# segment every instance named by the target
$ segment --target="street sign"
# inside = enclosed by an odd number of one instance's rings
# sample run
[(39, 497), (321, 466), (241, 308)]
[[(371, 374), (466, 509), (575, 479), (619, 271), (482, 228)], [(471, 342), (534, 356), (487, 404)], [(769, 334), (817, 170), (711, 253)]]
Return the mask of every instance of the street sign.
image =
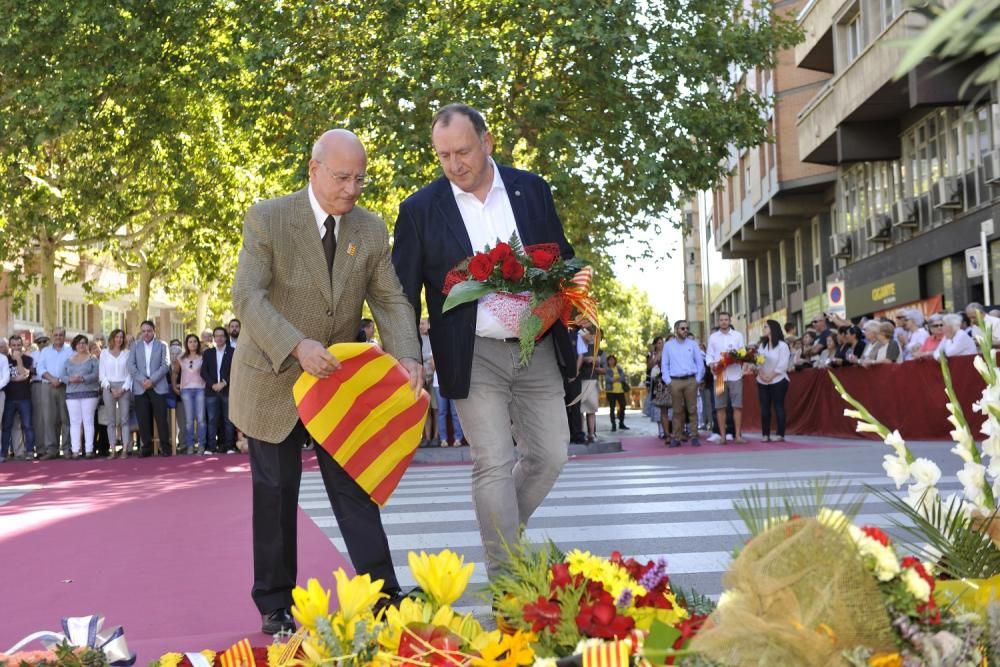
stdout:
[(976, 246), (965, 250), (965, 254), (966, 276), (970, 278), (982, 277), (984, 270), (984, 258), (982, 246)]
[(826, 312), (837, 315), (841, 317), (846, 317), (846, 307), (845, 290), (843, 281), (835, 281), (827, 284), (827, 308)]

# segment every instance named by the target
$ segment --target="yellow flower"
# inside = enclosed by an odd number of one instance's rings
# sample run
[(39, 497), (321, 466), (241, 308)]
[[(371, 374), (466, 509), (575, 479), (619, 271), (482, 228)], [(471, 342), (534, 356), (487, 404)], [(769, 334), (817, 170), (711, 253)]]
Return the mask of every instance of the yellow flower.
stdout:
[(367, 612), (370, 613), (373, 605), (380, 599), (388, 597), (382, 590), (383, 579), (372, 581), (370, 574), (357, 575), (350, 579), (341, 567), (334, 574), (337, 585), (337, 595), (340, 613), (346, 623), (350, 624), (355, 618)]
[(868, 663), (870, 667), (902, 667), (904, 663), (900, 654), (898, 653), (889, 654), (881, 653), (873, 656), (869, 659)]
[(329, 616), (329, 608), (330, 592), (323, 589), (317, 579), (311, 577), (307, 583), (307, 588), (296, 587), (292, 592), (294, 603), (292, 610), (293, 615), (300, 625), (311, 630), (315, 630), (317, 618)]
[(742, 347), (737, 350), (737, 355), (741, 357), (745, 356), (746, 354), (746, 347)]
[(464, 558), (447, 549), (437, 554), (429, 555), (422, 551), (418, 554), (410, 551), (408, 558), (411, 571), (416, 581), (435, 605), (440, 606), (450, 605), (460, 598), (467, 586), (475, 564), (464, 565)]
[(497, 642), (491, 642), (480, 649), (481, 656), (472, 658), (472, 667), (515, 667), (534, 664), (535, 655), (530, 644), (538, 638), (532, 633), (526, 633), (521, 630), (512, 635), (505, 635)]
[(160, 667), (177, 667), (183, 658), (183, 655), (179, 653), (168, 653), (161, 656), (158, 662), (159, 662)]
[(393, 653), (398, 650), (403, 628), (413, 622), (424, 623), (428, 621), (427, 614), (423, 601), (405, 597), (398, 607), (390, 605), (386, 609), (383, 617), (384, 623), (383, 628), (379, 635), (379, 642), (382, 648)]

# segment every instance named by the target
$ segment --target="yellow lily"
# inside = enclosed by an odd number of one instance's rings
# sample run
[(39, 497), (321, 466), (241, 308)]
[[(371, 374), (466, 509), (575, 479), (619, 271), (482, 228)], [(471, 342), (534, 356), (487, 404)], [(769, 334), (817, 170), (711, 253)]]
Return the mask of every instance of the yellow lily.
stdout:
[(341, 567), (334, 574), (337, 585), (336, 589), (340, 613), (348, 624), (363, 613), (371, 613), (372, 606), (380, 599), (388, 597), (382, 590), (383, 579), (372, 581), (370, 574), (357, 575), (350, 579)]
[(408, 556), (409, 564), (413, 576), (432, 602), (437, 606), (450, 605), (459, 599), (467, 586), (474, 568), (472, 563), (465, 565), (464, 558), (447, 549), (437, 554), (429, 555), (422, 551), (418, 554), (411, 551)]
[(398, 649), (403, 629), (411, 623), (425, 623), (429, 620), (427, 611), (423, 601), (407, 597), (401, 601), (399, 607), (389, 605), (385, 611), (383, 619), (383, 628), (379, 635), (379, 643), (382, 648), (394, 654)]
[(331, 594), (329, 590), (324, 590), (316, 578), (310, 578), (307, 583), (307, 588), (296, 587), (292, 592), (294, 604), (292, 608), (292, 614), (302, 627), (315, 630), (317, 618), (329, 616), (329, 602)]
[(515, 667), (534, 664), (535, 656), (530, 644), (537, 638), (533, 633), (526, 633), (519, 631), (512, 635), (504, 635), (499, 641), (489, 643), (480, 649), (481, 656), (472, 658), (472, 667)]

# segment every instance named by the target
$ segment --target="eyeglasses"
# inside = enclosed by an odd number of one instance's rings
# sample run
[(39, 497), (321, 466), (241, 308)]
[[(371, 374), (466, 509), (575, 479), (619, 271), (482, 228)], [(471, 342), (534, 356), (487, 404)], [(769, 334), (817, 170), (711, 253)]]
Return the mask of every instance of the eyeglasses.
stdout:
[(353, 176), (349, 174), (337, 173), (332, 170), (322, 162), (318, 160), (317, 161), (327, 172), (336, 185), (343, 187), (347, 186), (351, 181), (362, 190), (367, 186), (367, 179), (366, 175)]
[(936, 328), (943, 327), (943, 323), (931, 323), (930, 326), (932, 328)]

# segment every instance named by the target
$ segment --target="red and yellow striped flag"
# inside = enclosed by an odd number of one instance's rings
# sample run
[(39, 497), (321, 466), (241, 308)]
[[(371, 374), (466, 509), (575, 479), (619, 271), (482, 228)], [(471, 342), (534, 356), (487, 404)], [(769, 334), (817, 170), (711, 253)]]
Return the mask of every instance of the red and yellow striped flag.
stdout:
[(246, 637), (232, 646), (219, 656), (220, 667), (256, 667), (255, 661), (252, 648), (248, 639)]
[(341, 363), (340, 369), (323, 380), (304, 372), (294, 386), (293, 393), (301, 419), (312, 436), (379, 505), (384, 505), (396, 487), (409, 464), (422, 436), (429, 400), (425, 392), (415, 401), (408, 374), (394, 358), (377, 347), (367, 343), (339, 343), (328, 349)]

